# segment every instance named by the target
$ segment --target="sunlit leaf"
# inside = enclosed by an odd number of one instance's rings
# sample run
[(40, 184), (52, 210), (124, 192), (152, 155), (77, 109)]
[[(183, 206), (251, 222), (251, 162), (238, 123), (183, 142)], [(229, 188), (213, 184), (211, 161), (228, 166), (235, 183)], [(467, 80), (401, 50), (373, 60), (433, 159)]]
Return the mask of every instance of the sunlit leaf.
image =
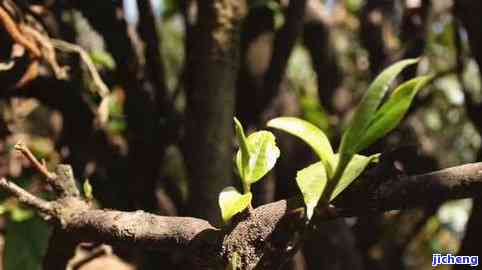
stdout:
[(245, 135), (244, 130), (241, 124), (237, 118), (234, 118), (236, 135), (240, 146), (240, 151), (238, 151), (238, 154), (236, 160), (236, 164), (238, 168), (238, 172), (243, 180), (245, 176), (244, 169), (248, 166), (249, 160), (249, 151), (248, 146)]
[[(334, 199), (344, 190), (356, 179), (360, 176), (360, 175), (370, 163), (377, 160), (380, 154), (376, 154), (367, 157), (362, 155), (354, 155), (344, 170), (337, 185), (334, 189), (330, 197), (329, 201), (332, 201)], [(340, 155), (336, 153), (333, 166), (336, 167), (339, 161)]]
[(219, 195), (218, 202), (221, 210), (222, 218), (225, 223), (229, 221), (234, 215), (241, 212), (247, 208), (250, 204), (252, 199), (252, 194), (250, 193), (242, 194), (238, 192), (235, 188), (230, 186), (223, 189)]
[[(242, 167), (244, 173), (242, 178), (245, 183), (249, 185), (259, 180), (273, 168), (280, 154), (280, 150), (276, 145), (275, 137), (271, 132), (265, 131), (259, 131), (251, 134), (246, 138), (246, 142), (249, 153), (249, 157), (247, 165)], [(236, 163), (238, 164), (242, 163), (243, 153), (242, 148), (237, 152)]]
[(384, 96), (392, 82), (403, 69), (418, 62), (418, 59), (409, 59), (407, 60), (403, 60), (396, 63), (387, 68), (373, 81), (356, 110), (353, 117), (349, 123), (347, 129), (344, 133), (342, 139), (339, 152), (342, 156), (343, 162), (339, 163), (343, 165), (350, 159), (352, 155), (356, 153), (358, 143), (363, 136), (368, 126), (373, 119), (376, 112)]
[(38, 217), (34, 217), (21, 222), (8, 222), (6, 230), (3, 264), (3, 270), (17, 270), (21, 269), (32, 270), (42, 270), (42, 261), (47, 248), (50, 231), (49, 226)]
[[(267, 124), (267, 126), (278, 129), (282, 130), (295, 136), (301, 139), (310, 146), (322, 161), (325, 165), (329, 164), (334, 155), (333, 150), (329, 141), (326, 135), (319, 128), (312, 124), (304, 120), (292, 117), (280, 117), (270, 120)], [(328, 173), (330, 175), (331, 168), (327, 167)]]
[(424, 87), (431, 78), (431, 76), (422, 76), (403, 83), (403, 84), (398, 87), (376, 113), (374, 118), (359, 143), (356, 150), (357, 152), (361, 151), (385, 135), (396, 127), (402, 119), (409, 108), (415, 96), (420, 89)]
[(311, 219), (314, 209), (317, 205), (320, 199), (326, 185), (327, 180), (327, 176), (324, 164), (320, 161), (309, 166), (297, 172), (296, 181), (298, 186), (301, 190), (306, 207), (307, 211), (307, 218)]

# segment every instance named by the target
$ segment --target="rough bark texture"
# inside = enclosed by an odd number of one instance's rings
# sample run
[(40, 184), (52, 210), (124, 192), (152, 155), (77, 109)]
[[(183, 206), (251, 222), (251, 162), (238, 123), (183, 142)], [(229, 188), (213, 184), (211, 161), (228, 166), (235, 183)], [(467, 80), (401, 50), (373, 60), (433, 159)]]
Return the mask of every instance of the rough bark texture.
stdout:
[(204, 218), (215, 224), (219, 224), (218, 195), (223, 188), (232, 184), (231, 167), (233, 128), (235, 85), (238, 70), (240, 27), (241, 21), (246, 11), (246, 1), (219, 0), (217, 1), (211, 0), (198, 5), (198, 19), (197, 24), (193, 30), (193, 36), (187, 39), (197, 40), (192, 44), (194, 52), (189, 54), (193, 57), (188, 59), (187, 92), (186, 127), (184, 146), (184, 154), (189, 174), (191, 195), (189, 199), (188, 214)]
[[(151, 214), (142, 211), (128, 212), (91, 209), (90, 205), (72, 193), (49, 202), (36, 197), (4, 178), (0, 179), (0, 188), (39, 211), (58, 228), (76, 238), (83, 241), (107, 242), (116, 245), (125, 245), (149, 248), (160, 251), (168, 249), (172, 251), (180, 249), (188, 255), (195, 268), (206, 269), (219, 267), (237, 256), (240, 269), (278, 269), (293, 255), (304, 234), (323, 222), (343, 216), (366, 215), (371, 212), (410, 208), (436, 203), (450, 199), (455, 199), (473, 196), (482, 190), (482, 163), (474, 163), (420, 175), (397, 177), (393, 179), (376, 179), (377, 168), (372, 169), (368, 175), (369, 181), (359, 180), (357, 188), (366, 192), (347, 192), (336, 205), (325, 208), (321, 206), (310, 227), (306, 227), (302, 199), (298, 197), (267, 204), (233, 218), (230, 225), (221, 230), (217, 229), (204, 220), (190, 217), (168, 217)], [(56, 178), (51, 181), (58, 181), (62, 178)], [(69, 183), (75, 183), (71, 177)]]

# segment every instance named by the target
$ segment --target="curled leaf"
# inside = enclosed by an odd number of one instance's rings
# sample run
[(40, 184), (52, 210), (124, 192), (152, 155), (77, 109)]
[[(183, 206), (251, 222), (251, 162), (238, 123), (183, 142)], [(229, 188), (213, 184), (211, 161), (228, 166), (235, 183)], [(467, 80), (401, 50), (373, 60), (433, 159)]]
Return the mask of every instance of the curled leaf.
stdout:
[(248, 146), (245, 135), (244, 130), (242, 125), (236, 117), (234, 117), (236, 135), (240, 146), (240, 151), (238, 151), (239, 160), (239, 162), (237, 157), (236, 163), (238, 168), (238, 171), (242, 179), (244, 179), (244, 171), (247, 166), (248, 166), (249, 160), (249, 153)]

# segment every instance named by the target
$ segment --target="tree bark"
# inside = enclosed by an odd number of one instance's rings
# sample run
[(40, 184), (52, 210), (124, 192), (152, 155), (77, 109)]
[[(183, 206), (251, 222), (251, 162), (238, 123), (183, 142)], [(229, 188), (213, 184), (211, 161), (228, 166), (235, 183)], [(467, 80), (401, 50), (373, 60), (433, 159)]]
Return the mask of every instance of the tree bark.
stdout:
[(210, 0), (198, 5), (197, 24), (189, 40), (195, 40), (195, 44), (191, 44), (193, 52), (189, 60), (188, 69), (186, 119), (186, 128), (184, 146), (184, 154), (190, 180), (188, 211), (190, 215), (204, 218), (215, 224), (220, 224), (220, 217), (218, 205), (218, 194), (223, 188), (232, 184), (233, 120), (234, 109), (235, 84), (239, 66), (240, 25), (247, 8), (245, 1), (223, 0)]

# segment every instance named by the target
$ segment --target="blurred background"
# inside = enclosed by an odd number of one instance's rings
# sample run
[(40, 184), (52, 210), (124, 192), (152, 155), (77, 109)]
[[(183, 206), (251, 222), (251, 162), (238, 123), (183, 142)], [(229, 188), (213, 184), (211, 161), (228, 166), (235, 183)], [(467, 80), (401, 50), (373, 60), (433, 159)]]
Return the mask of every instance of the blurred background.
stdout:
[[(437, 78), (419, 94), (400, 127), (365, 152), (388, 154), (401, 174), (419, 174), (443, 168), (481, 160), (482, 98), (479, 67), (482, 63), (482, 2), (465, 0), (247, 0), (243, 14), (227, 32), (227, 48), (215, 48), (206, 37), (210, 14), (203, 6), (214, 1), (174, 0), (74, 1), (62, 0), (12, 1), (17, 7), (9, 11), (17, 23), (37, 24), (48, 36), (78, 45), (88, 54), (109, 91), (101, 92), (88, 67), (75, 51), (56, 48), (58, 65), (68, 67), (69, 79), (60, 79), (49, 66), (42, 62), (37, 75), (26, 83), (19, 83), (32, 61), (27, 55), (15, 56), (15, 66), (0, 75), (0, 167), (0, 174), (47, 198), (50, 190), (41, 183), (41, 177), (13, 147), (19, 141), (25, 142), (38, 159), (44, 159), (51, 168), (60, 163), (71, 164), (80, 187), (88, 180), (93, 189), (94, 202), (100, 207), (127, 210), (141, 209), (163, 215), (186, 215), (204, 218), (219, 225), (218, 192), (226, 185), (240, 185), (233, 170), (232, 155), (237, 148), (233, 133), (232, 116), (236, 114), (247, 130), (264, 129), (266, 121), (280, 115), (301, 117), (321, 127), (337, 145), (346, 122), (371, 80), (389, 64), (401, 59), (421, 57), (418, 67), (407, 69), (398, 80), (403, 81), (421, 74), (434, 74)], [(414, 209), (327, 222), (313, 233), (285, 269), (367, 269), (431, 269), (432, 253), (482, 255), (478, 244), (482, 237), (482, 201), (481, 197)], [(60, 230), (54, 230), (16, 200), (1, 194), (0, 247), (4, 269), (60, 269), (67, 264), (82, 269), (175, 269), (183, 264), (183, 255), (176, 252), (166, 254), (77, 242)], [(254, 187), (255, 204), (259, 205), (298, 194), (294, 179), (296, 171), (316, 160), (312, 152), (301, 142), (284, 134), (276, 133), (281, 156), (274, 171)], [(2, 27), (0, 59), (12, 59), (14, 43)], [(205, 59), (220, 51), (222, 57), (211, 62)], [(95, 258), (85, 263), (75, 264), (93, 254)], [(228, 12), (230, 4), (218, 6)]]

